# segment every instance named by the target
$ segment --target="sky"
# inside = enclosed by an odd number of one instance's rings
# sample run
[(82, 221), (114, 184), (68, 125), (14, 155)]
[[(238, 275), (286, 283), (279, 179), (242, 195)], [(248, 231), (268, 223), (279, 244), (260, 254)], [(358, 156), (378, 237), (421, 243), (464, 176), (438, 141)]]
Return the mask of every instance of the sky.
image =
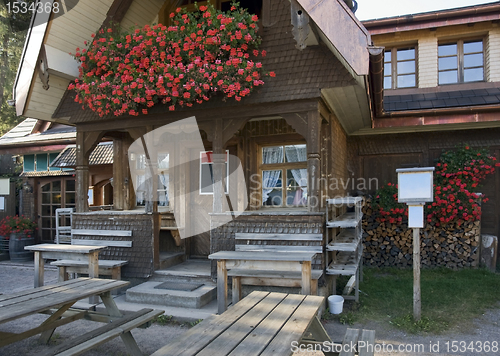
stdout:
[(491, 0), (356, 0), (358, 4), (358, 10), (356, 11), (356, 15), (359, 20), (364, 20), (397, 16), (411, 14), (433, 11), (447, 9), (463, 7), (481, 4), (496, 2)]

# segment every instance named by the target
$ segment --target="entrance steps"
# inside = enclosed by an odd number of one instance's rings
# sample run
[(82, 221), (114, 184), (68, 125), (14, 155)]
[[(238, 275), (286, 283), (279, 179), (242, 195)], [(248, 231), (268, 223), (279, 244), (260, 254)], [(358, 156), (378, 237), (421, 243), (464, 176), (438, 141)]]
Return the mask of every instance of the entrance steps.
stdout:
[(216, 284), (210, 279), (210, 261), (206, 260), (189, 260), (182, 263), (155, 272), (154, 274), (148, 281), (131, 288), (126, 291), (126, 302), (159, 305), (174, 307), (199, 309), (203, 307), (216, 299)]

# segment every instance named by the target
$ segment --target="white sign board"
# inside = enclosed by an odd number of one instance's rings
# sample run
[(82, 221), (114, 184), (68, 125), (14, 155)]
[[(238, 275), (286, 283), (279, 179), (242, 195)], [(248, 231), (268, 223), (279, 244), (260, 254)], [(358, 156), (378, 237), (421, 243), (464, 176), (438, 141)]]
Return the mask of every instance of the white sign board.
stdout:
[(10, 195), (10, 178), (0, 178), (0, 195)]
[(398, 177), (398, 202), (403, 203), (416, 203), (433, 202), (433, 174), (434, 168), (430, 167), (427, 168), (397, 169)]
[(424, 226), (424, 212), (423, 205), (408, 205), (408, 227), (411, 228), (423, 228)]

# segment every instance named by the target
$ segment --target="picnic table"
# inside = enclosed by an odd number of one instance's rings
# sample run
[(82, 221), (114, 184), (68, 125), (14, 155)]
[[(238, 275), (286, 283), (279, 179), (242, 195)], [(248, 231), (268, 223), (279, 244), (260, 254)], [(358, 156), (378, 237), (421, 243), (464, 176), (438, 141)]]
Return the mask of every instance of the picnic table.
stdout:
[[(36, 313), (49, 312), (50, 316), (41, 324), (21, 333), (0, 332), (0, 347), (16, 342), (41, 333), (40, 341), (47, 343), (56, 328), (82, 318), (109, 323), (102, 328), (98, 328), (87, 334), (81, 335), (56, 347), (47, 354), (53, 355), (58, 354), (77, 355), (119, 335), (127, 347), (130, 354), (135, 355), (143, 355), (130, 331), (130, 330), (146, 323), (157, 316), (163, 313), (163, 311), (144, 309), (138, 312), (124, 316), (117, 307), (110, 293), (114, 289), (124, 287), (131, 282), (107, 279), (89, 278), (79, 278), (55, 284), (31, 289), (12, 294), (0, 295), (0, 324), (25, 317)], [(70, 310), (71, 306), (78, 301), (96, 294), (100, 296), (105, 307), (106, 313), (91, 313), (86, 310)]]
[(324, 297), (317, 296), (255, 291), (222, 314), (209, 317), (167, 345), (155, 352), (152, 356), (161, 356), (216, 355), (220, 356), (229, 355), (241, 356), (248, 355), (267, 355), (271, 356), (292, 355), (292, 342), (323, 342), (332, 342), (317, 317), (318, 311), (324, 301)]
[(301, 273), (302, 287), (302, 294), (306, 295), (311, 294), (312, 275), (311, 266), (312, 260), (316, 253), (314, 252), (260, 252), (238, 251), (219, 251), (208, 256), (209, 259), (217, 260), (217, 289), (218, 311), (220, 315), (227, 309), (228, 281), (228, 270), (233, 269), (263, 270), (268, 271), (278, 270), (293, 271), (297, 271)]
[(34, 263), (35, 271), (34, 288), (39, 287), (44, 285), (44, 260), (46, 259), (65, 260), (88, 261), (89, 266), (88, 270), (90, 278), (98, 277), (98, 254), (99, 250), (105, 249), (107, 246), (79, 245), (74, 245), (50, 244), (46, 243), (37, 245), (25, 246), (25, 250), (29, 250), (34, 252)]

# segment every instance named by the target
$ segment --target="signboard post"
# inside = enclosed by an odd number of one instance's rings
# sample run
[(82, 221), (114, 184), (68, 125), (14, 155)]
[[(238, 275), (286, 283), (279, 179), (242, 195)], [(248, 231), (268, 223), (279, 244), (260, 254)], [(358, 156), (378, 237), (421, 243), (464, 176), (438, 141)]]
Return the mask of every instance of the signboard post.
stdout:
[(433, 201), (433, 175), (434, 167), (420, 168), (397, 169), (398, 177), (398, 202), (408, 204), (408, 227), (413, 229), (413, 273), (414, 277), (413, 294), (413, 314), (416, 321), (421, 320), (421, 301), (420, 278), (420, 228), (424, 228), (424, 203)]

